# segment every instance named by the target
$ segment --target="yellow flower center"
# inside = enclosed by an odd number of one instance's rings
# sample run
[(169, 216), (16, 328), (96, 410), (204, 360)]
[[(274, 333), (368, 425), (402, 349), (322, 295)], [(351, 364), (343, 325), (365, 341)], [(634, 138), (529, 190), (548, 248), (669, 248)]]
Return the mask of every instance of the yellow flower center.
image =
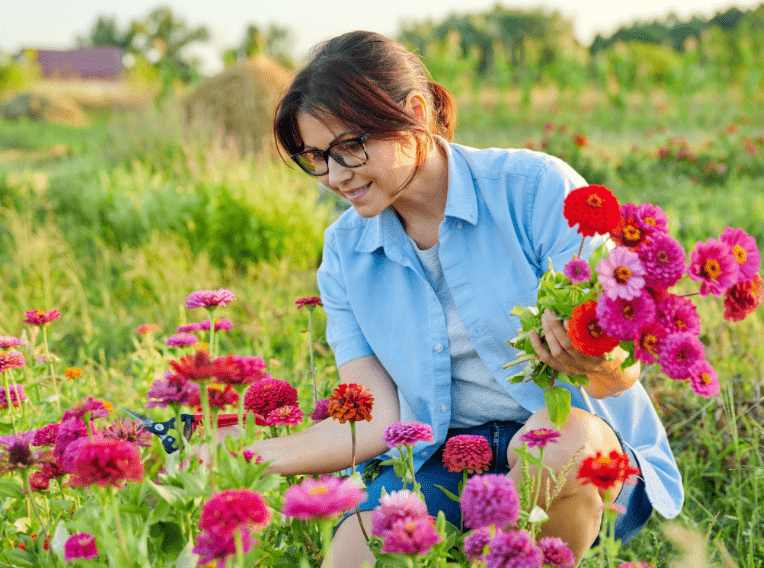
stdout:
[(744, 248), (739, 245), (735, 245), (733, 248), (733, 253), (739, 264), (745, 263), (747, 259), (747, 254)]
[(654, 226), (656, 225), (656, 222), (654, 218), (650, 217), (645, 217), (644, 219), (643, 217), (643, 222), (649, 225)]
[(705, 384), (710, 384), (712, 381), (711, 377), (709, 373), (702, 373), (700, 376), (700, 381)]
[(209, 390), (213, 390), (223, 392), (226, 388), (222, 385), (214, 382), (209, 384)]
[(663, 264), (665, 264), (669, 262), (669, 258), (667, 253), (663, 250), (660, 250), (656, 256), (657, 261)]
[(657, 337), (651, 334), (647, 334), (642, 338), (641, 345), (642, 348), (652, 354), (654, 354), (656, 345), (658, 341)]
[(634, 307), (630, 304), (627, 304), (623, 306), (622, 310), (622, 314), (625, 318), (630, 320), (633, 319), (634, 315), (635, 315), (635, 311)]
[(601, 327), (595, 322), (588, 323), (587, 329), (591, 337), (595, 338), (595, 339), (600, 337), (605, 334)]
[(707, 259), (704, 263), (702, 267), (701, 272), (702, 276), (711, 280), (717, 280), (721, 273), (721, 269), (720, 265), (717, 260), (713, 259)]
[(632, 225), (628, 225), (623, 229), (623, 234), (626, 239), (630, 241), (638, 241), (641, 237), (641, 232), (638, 227)]
[(318, 485), (308, 490), (308, 494), (312, 496), (315, 495), (324, 494), (328, 494), (328, 488), (324, 485)]
[(631, 278), (632, 274), (631, 270), (626, 266), (620, 266), (615, 270), (614, 274), (616, 281), (620, 284), (625, 284)]

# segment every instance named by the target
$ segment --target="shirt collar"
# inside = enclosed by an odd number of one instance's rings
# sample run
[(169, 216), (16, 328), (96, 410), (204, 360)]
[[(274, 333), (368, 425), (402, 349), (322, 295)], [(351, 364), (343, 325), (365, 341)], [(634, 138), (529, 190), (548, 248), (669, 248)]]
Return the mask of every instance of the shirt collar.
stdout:
[[(467, 160), (459, 153), (454, 151), (451, 144), (439, 136), (435, 136), (436, 143), (440, 144), (446, 151), (448, 166), (448, 193), (445, 211), (445, 216), (457, 218), (475, 225), (478, 219), (478, 206), (476, 192), (477, 183), (472, 174)], [(405, 241), (405, 234), (395, 210), (390, 206), (379, 214), (366, 222), (364, 230), (356, 247), (356, 252), (372, 252), (382, 247), (389, 258), (400, 257)]]

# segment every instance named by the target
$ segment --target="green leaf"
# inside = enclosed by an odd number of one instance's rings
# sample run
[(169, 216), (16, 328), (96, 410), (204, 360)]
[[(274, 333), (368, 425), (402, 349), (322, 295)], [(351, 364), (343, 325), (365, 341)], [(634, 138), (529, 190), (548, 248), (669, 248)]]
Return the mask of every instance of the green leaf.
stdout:
[(2, 553), (0, 553), (0, 557), (5, 565), (22, 568), (29, 567), (33, 567), (34, 565), (28, 552), (24, 550), (16, 548)]
[(544, 390), (545, 401), (551, 421), (559, 427), (563, 425), (567, 418), (570, 412), (571, 402), (571, 396), (569, 391), (563, 387), (554, 387), (549, 387)]
[(443, 491), (446, 496), (453, 501), (458, 502), (456, 503), (460, 502), (460, 497), (451, 492), (440, 485), (435, 484), (435, 487), (439, 488), (442, 492)]
[(152, 538), (160, 540), (160, 547), (163, 553), (172, 556), (178, 556), (184, 548), (184, 540), (181, 528), (176, 522), (165, 522), (161, 521), (151, 525), (150, 532)]
[(4, 497), (8, 497), (20, 500), (24, 498), (24, 496), (21, 485), (13, 481), (0, 479), (0, 496)]

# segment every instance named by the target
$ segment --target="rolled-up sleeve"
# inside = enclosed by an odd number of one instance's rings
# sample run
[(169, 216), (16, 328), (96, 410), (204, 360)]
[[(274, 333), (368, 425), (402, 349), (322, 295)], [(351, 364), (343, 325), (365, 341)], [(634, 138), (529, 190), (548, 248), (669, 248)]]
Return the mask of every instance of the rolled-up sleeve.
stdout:
[(372, 350), (365, 338), (352, 309), (347, 293), (342, 259), (336, 246), (336, 233), (327, 230), (323, 252), (322, 262), (317, 274), (317, 280), (323, 305), (327, 318), (326, 339), (335, 355), (336, 363), (338, 367), (351, 360), (373, 354)]

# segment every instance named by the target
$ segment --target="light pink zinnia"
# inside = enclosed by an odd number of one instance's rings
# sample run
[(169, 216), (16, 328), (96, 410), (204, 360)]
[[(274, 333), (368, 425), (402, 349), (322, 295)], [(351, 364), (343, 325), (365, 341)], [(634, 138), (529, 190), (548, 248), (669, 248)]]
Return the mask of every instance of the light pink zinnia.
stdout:
[(442, 460), (443, 465), (451, 472), (460, 472), (466, 469), (469, 474), (476, 472), (480, 474), (483, 470), (487, 469), (493, 457), (491, 448), (488, 442), (483, 436), (475, 435), (458, 435), (446, 440), (443, 451)]
[(663, 341), (659, 353), (659, 361), (661, 365), (662, 372), (674, 380), (684, 380), (690, 377), (692, 367), (705, 358), (705, 350), (703, 345), (695, 335), (685, 332), (669, 334)]
[(260, 493), (247, 489), (228, 489), (215, 494), (204, 504), (199, 522), (199, 528), (210, 533), (223, 538), (233, 536), (235, 529), (243, 529), (259, 531), (266, 527), (271, 521), (271, 514), (266, 502)]
[(626, 248), (617, 246), (609, 252), (608, 256), (600, 261), (596, 269), (599, 275), (599, 281), (602, 285), (604, 293), (613, 301), (617, 298), (632, 299), (640, 293), (645, 284), (645, 270), (637, 253)]
[(235, 296), (229, 289), (221, 289), (215, 290), (199, 290), (191, 293), (186, 300), (186, 307), (191, 309), (203, 307), (209, 309), (213, 309), (219, 306), (224, 306), (228, 303), (235, 301)]
[(574, 555), (567, 545), (562, 539), (555, 537), (545, 537), (538, 542), (543, 555), (543, 560), (545, 564), (549, 564), (554, 568), (572, 568), (576, 565), (576, 560)]
[(324, 476), (320, 479), (305, 479), (301, 484), (290, 486), (284, 494), (282, 513), (287, 516), (307, 520), (318, 518), (333, 518), (344, 512), (351, 510), (357, 505), (366, 500), (366, 493), (359, 488), (353, 480), (331, 476)]
[(430, 518), (418, 518), (416, 519), (401, 519), (396, 521), (385, 538), (381, 549), (382, 553), (395, 553), (413, 556), (427, 554), (433, 546), (442, 540), (435, 528)]
[(199, 342), (198, 337), (189, 333), (178, 333), (170, 336), (167, 340), (166, 345), (175, 347), (190, 346), (194, 345)]
[(562, 434), (556, 430), (548, 428), (541, 428), (529, 431), (520, 436), (519, 441), (528, 444), (529, 447), (537, 447), (544, 448), (550, 443), (557, 443)]
[(574, 284), (586, 282), (591, 279), (591, 270), (587, 261), (579, 258), (573, 258), (566, 263), (564, 267), (563, 272), (568, 279)]
[(760, 253), (754, 238), (741, 229), (734, 229), (730, 227), (726, 227), (719, 240), (730, 247), (735, 258), (738, 264), (738, 277), (736, 282), (747, 281), (752, 280), (759, 270), (761, 263)]
[(56, 308), (49, 310), (39, 310), (25, 311), (25, 316), (24, 323), (37, 326), (42, 326), (61, 317), (61, 315)]
[(696, 308), (690, 299), (685, 297), (673, 294), (668, 294), (659, 300), (656, 306), (656, 319), (669, 333), (676, 332), (688, 332), (698, 336), (701, 329), (701, 321)]
[(485, 556), (486, 568), (541, 568), (543, 564), (543, 555), (540, 547), (536, 546), (529, 534), (523, 531), (499, 531), (489, 543), (489, 551)]
[(23, 345), (24, 341), (20, 339), (13, 336), (8, 335), (0, 336), (0, 348), (5, 349), (18, 346)]
[(692, 280), (701, 282), (700, 294), (705, 297), (710, 293), (721, 297), (728, 288), (736, 283), (738, 277), (739, 265), (737, 260), (730, 247), (725, 243), (710, 238), (704, 243), (698, 242), (695, 248), (690, 254), (690, 263), (686, 270)]
[(4, 372), (10, 369), (22, 368), (26, 365), (26, 361), (23, 355), (17, 351), (11, 350), (0, 354), (0, 373)]
[(266, 417), (266, 425), (271, 426), (276, 426), (281, 425), (292, 426), (300, 424), (303, 420), (304, 413), (297, 406), (289, 405), (285, 405), (270, 411)]
[(675, 285), (683, 276), (685, 269), (685, 251), (681, 244), (668, 234), (660, 233), (655, 233), (640, 246), (638, 253), (646, 272), (644, 277), (647, 286), (665, 289)]
[(693, 391), (698, 395), (707, 398), (709, 398), (718, 394), (720, 387), (718, 376), (711, 364), (704, 360), (702, 360), (692, 367), (690, 371), (690, 384)]
[(376, 536), (384, 537), (388, 535), (396, 521), (407, 519), (430, 518), (425, 504), (417, 494), (406, 489), (398, 491), (394, 491), (381, 497), (379, 501), (380, 505), (376, 507), (372, 515), (372, 534)]
[(95, 537), (88, 533), (79, 533), (71, 536), (64, 544), (64, 561), (69, 562), (78, 559), (91, 559), (99, 555), (96, 545)]
[(411, 422), (399, 422), (393, 423), (385, 427), (383, 434), (383, 440), (391, 449), (403, 445), (412, 446), (419, 442), (433, 442), (433, 429), (429, 424), (413, 421)]
[(620, 298), (612, 299), (603, 294), (597, 301), (596, 312), (598, 322), (601, 328), (610, 336), (618, 340), (629, 341), (634, 339), (642, 326), (654, 320), (656, 316), (656, 305), (648, 292), (643, 291), (631, 299)]
[(634, 340), (634, 357), (642, 363), (651, 364), (656, 362), (659, 353), (662, 340), (666, 337), (668, 332), (659, 322), (655, 321), (642, 327)]
[(472, 528), (478, 528), (491, 525), (501, 528), (516, 521), (518, 517), (520, 506), (519, 499), (513, 480), (504, 475), (486, 474), (481, 476), (475, 475), (468, 479), (464, 486), (461, 496), (461, 507), (464, 517), (465, 525)]

